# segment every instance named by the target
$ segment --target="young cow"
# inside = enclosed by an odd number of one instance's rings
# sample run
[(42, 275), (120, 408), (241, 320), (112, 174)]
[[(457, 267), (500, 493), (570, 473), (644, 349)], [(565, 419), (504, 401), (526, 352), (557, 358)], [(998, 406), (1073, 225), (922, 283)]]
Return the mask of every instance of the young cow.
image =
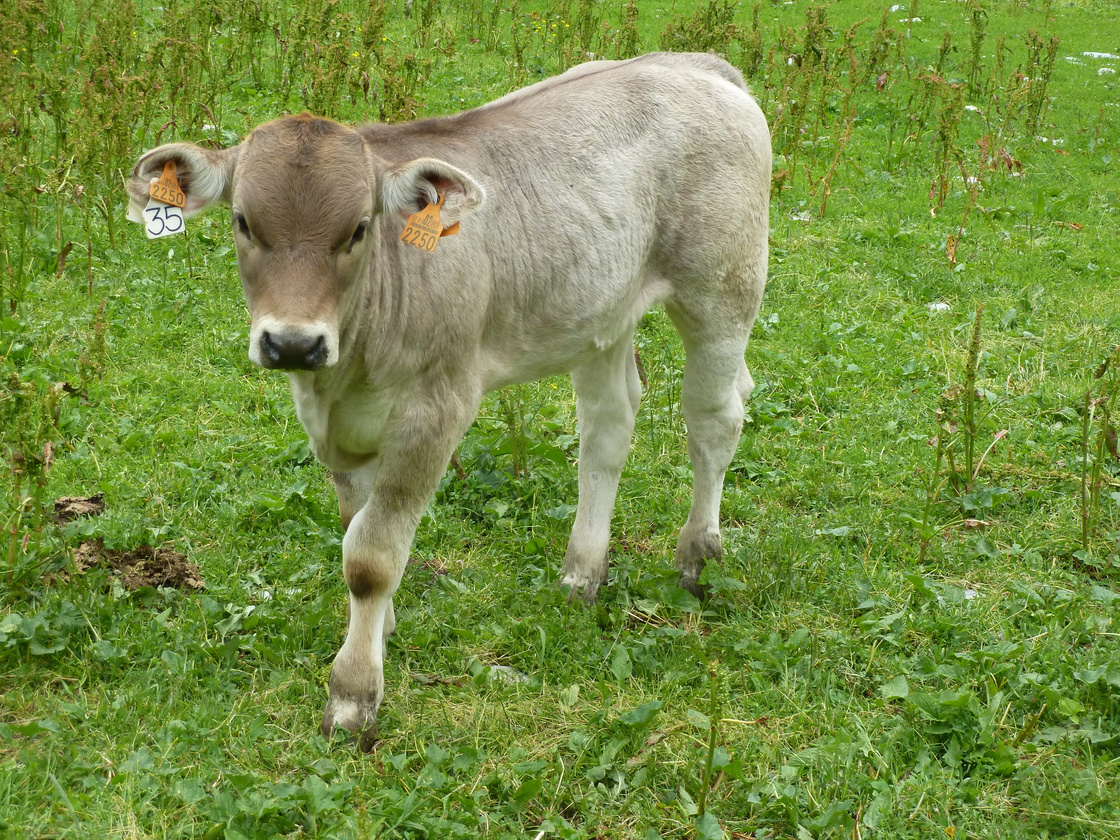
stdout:
[[(606, 579), (610, 518), (641, 395), (631, 336), (643, 313), (662, 304), (682, 337), (686, 353), (682, 400), (695, 479), (692, 503), (674, 554), (682, 586), (696, 592), (704, 562), (721, 554), (718, 518), (722, 484), (741, 432), (744, 401), (754, 385), (743, 358), (766, 279), (771, 152), (767, 123), (736, 70), (713, 54), (651, 54), (628, 61), (594, 61), (465, 113), (404, 124), (348, 126), (302, 114), (261, 125), (235, 148), (217, 151), (185, 143), (166, 144), (142, 155), (129, 180), (130, 218), (141, 222), (150, 187), (169, 160), (176, 164), (186, 217), (220, 201), (230, 206), (238, 264), (251, 319), (249, 355), (253, 363), (287, 371), (297, 412), (317, 457), (332, 471), (344, 527), (343, 570), (350, 594), (348, 635), (333, 664), (322, 732), (341, 726), (370, 748), (383, 692), (384, 637), (395, 628), (392, 598), (401, 580), (416, 527), (485, 393), (509, 384), (571, 371), (580, 433), (578, 510), (563, 564), (563, 584), (590, 602)], [(442, 228), (461, 223), (458, 235), (440, 237), (431, 253), (402, 240), (406, 219), (436, 203)]]

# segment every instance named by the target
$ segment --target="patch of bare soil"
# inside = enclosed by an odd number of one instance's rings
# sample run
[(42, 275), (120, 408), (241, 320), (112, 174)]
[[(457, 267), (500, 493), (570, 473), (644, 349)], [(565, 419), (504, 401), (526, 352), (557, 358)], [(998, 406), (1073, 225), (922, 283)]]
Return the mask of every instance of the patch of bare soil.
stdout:
[[(197, 565), (188, 562), (184, 555), (167, 548), (154, 549), (147, 544), (124, 552), (105, 548), (100, 538), (80, 544), (73, 553), (76, 572), (80, 575), (93, 568), (106, 568), (115, 574), (127, 590), (134, 591), (143, 587), (169, 587), (196, 591), (203, 589), (205, 585)], [(89, 497), (66, 496), (56, 499), (54, 505), (54, 522), (60, 525), (80, 518), (101, 515), (105, 509), (104, 495), (99, 493)], [(70, 575), (64, 571), (48, 576), (48, 581), (65, 583)]]
[(104, 494), (100, 493), (89, 497), (65, 496), (56, 499), (54, 503), (54, 521), (58, 524), (63, 524), (84, 517), (99, 515), (105, 511)]
[(188, 562), (185, 556), (173, 550), (164, 548), (155, 549), (146, 545), (127, 551), (107, 550), (99, 540), (84, 542), (74, 550), (74, 562), (79, 574), (96, 567), (104, 567), (114, 571), (127, 591), (135, 591), (142, 587), (169, 587), (196, 591), (204, 588), (205, 584), (197, 565)]

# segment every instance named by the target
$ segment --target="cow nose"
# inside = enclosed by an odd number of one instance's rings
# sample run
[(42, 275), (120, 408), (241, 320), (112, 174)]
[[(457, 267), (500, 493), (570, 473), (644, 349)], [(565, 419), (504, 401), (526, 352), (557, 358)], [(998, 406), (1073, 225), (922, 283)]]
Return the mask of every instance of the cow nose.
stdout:
[(290, 370), (318, 370), (324, 366), (328, 358), (328, 350), (325, 338), (322, 334), (305, 335), (301, 334), (283, 335), (264, 330), (259, 340), (261, 355), (266, 367)]

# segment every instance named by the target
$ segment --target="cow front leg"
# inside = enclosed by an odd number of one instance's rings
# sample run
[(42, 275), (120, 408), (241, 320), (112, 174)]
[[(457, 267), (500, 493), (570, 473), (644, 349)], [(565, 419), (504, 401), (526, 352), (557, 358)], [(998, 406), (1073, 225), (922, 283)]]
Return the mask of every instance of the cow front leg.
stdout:
[[(370, 484), (366, 503), (350, 518), (342, 544), (344, 576), (349, 590), (349, 619), (346, 638), (332, 666), (328, 697), (320, 729), (328, 739), (336, 726), (348, 731), (363, 751), (371, 750), (377, 738), (377, 713), (384, 695), (385, 638), (395, 627), (392, 598), (401, 581), (417, 524), (430, 500), (460, 438), (477, 409), (477, 399), (457, 411), (454, 406), (467, 404), (453, 395), (441, 394), (439, 403), (428, 409), (412, 407), (397, 425), (399, 436), (385, 447)], [(342, 485), (353, 491), (353, 473)], [(340, 494), (340, 508), (346, 504)]]
[[(339, 471), (331, 472), (338, 502), (340, 517), (344, 531), (348, 530), (350, 523), (369, 500), (379, 468), (379, 458), (356, 470), (343, 472)], [(395, 627), (395, 612), (391, 598), (383, 622), (383, 640), (394, 633)]]
[(350, 523), (369, 500), (379, 469), (380, 459), (373, 459), (368, 464), (355, 470), (347, 471), (332, 471), (332, 481), (335, 488), (341, 522), (344, 530), (348, 530)]
[(576, 516), (563, 564), (562, 584), (569, 587), (570, 598), (581, 596), (588, 602), (595, 601), (600, 585), (606, 582), (611, 519), (621, 473), (629, 448), (641, 394), (641, 387), (631, 340), (628, 336), (602, 354), (573, 371), (572, 378), (577, 395), (577, 418), (580, 437), (578, 470), (579, 496)]

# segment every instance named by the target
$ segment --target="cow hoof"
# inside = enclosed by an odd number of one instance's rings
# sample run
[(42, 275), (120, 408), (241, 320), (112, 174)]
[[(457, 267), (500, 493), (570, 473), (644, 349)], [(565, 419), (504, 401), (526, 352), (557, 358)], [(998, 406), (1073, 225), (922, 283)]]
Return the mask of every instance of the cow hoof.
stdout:
[(679, 536), (675, 554), (675, 566), (680, 572), (679, 587), (689, 592), (702, 601), (707, 601), (710, 594), (710, 586), (699, 583), (699, 578), (709, 560), (719, 561), (722, 557), (722, 547), (718, 530), (701, 531), (692, 529), (686, 524)]
[(349, 733), (349, 742), (354, 744), (363, 752), (371, 752), (378, 741), (378, 728), (376, 720), (377, 707), (373, 703), (338, 699), (330, 697), (323, 712), (321, 731), (324, 738), (330, 740), (336, 728), (342, 729)]
[(602, 584), (601, 580), (573, 573), (564, 576), (560, 585), (567, 590), (569, 603), (573, 603), (579, 600), (591, 605), (596, 601), (599, 589)]
[(706, 603), (710, 597), (710, 585), (699, 583), (697, 579), (699, 575), (697, 574), (687, 576), (682, 572), (678, 585), (680, 588), (689, 592), (703, 603)]

